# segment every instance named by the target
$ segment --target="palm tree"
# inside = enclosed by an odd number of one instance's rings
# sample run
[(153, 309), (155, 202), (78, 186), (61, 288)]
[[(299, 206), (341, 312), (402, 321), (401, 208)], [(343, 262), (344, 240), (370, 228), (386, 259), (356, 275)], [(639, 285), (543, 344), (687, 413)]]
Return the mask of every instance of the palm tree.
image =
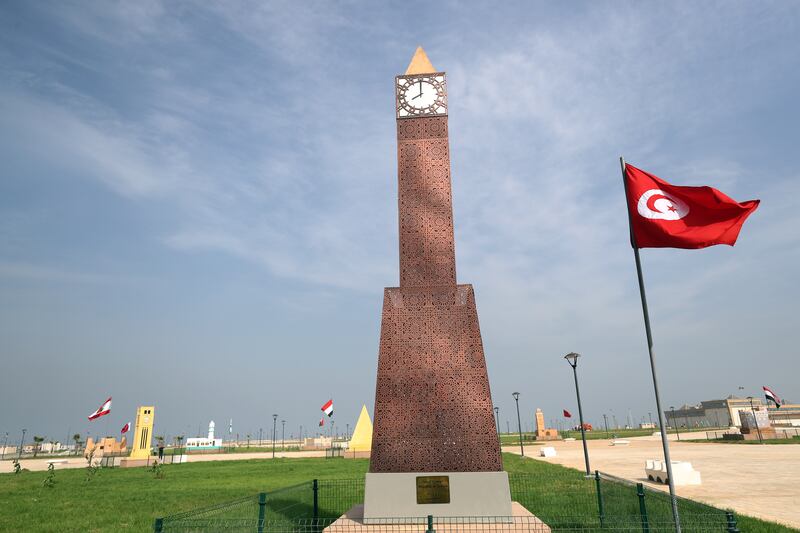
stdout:
[(41, 444), (45, 439), (44, 437), (38, 436), (34, 436), (33, 439), (35, 444), (34, 445), (34, 458), (36, 457), (41, 446)]
[(78, 450), (80, 446), (81, 440), (81, 436), (78, 432), (72, 436), (72, 439), (75, 443), (75, 452), (76, 456), (78, 454)]

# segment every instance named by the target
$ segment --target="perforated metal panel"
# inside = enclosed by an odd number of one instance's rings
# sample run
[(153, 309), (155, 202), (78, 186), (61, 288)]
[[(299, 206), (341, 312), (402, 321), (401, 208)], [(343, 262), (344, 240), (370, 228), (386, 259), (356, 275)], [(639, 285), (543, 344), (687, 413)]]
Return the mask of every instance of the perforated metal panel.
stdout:
[(398, 153), (400, 248), (400, 288), (385, 288), (381, 330), (373, 438), (370, 472), (416, 472), (501, 471), (502, 465), (477, 314), (472, 286), (456, 284), (447, 116), (397, 120)]

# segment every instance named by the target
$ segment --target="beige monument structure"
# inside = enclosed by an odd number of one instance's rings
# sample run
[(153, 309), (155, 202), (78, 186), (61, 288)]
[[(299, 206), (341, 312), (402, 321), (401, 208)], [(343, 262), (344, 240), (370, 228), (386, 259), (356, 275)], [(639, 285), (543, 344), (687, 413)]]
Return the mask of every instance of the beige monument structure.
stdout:
[(366, 405), (363, 405), (353, 433), (348, 445), (347, 457), (369, 457), (371, 447), (373, 432), (373, 426), (367, 410)]
[(130, 456), (120, 461), (120, 466), (125, 467), (145, 466), (149, 464), (151, 453), (151, 444), (154, 422), (154, 406), (140, 406), (137, 410), (135, 429), (132, 440), (133, 447)]
[(121, 441), (117, 441), (114, 437), (104, 437), (95, 442), (91, 437), (88, 437), (83, 456), (88, 460), (91, 457), (99, 460), (105, 456), (114, 455), (123, 455), (127, 453), (127, 442), (125, 437), (122, 437)]
[(557, 429), (546, 428), (544, 416), (541, 409), (537, 408), (535, 413), (536, 423), (536, 441), (560, 440), (561, 438)]

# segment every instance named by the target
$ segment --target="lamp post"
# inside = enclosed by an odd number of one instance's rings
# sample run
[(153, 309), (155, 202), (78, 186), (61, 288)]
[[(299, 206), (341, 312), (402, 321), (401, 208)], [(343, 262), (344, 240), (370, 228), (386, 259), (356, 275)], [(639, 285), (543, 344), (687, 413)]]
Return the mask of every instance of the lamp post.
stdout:
[(285, 425), (286, 421), (284, 420), (282, 420), (282, 451), (285, 451)]
[(17, 460), (21, 458), (22, 451), (24, 444), (24, 440), (25, 434), (27, 430), (24, 427), (22, 430), (22, 435), (20, 443), (20, 448), (19, 448)]
[(577, 360), (580, 354), (572, 352), (564, 356), (564, 359), (569, 363), (573, 370), (575, 384), (579, 415), (580, 426), (585, 462), (586, 475), (591, 477), (591, 474), (587, 444), (585, 436), (585, 429), (582, 414), (582, 408), (577, 377)]
[(273, 414), (273, 426), (272, 447), (272, 458), (275, 458), (275, 450), (276, 430), (276, 424), (278, 416), (277, 414)]
[(648, 412), (649, 421), (651, 426), (656, 427), (653, 424), (652, 420), (652, 416), (651, 412)]
[(605, 413), (603, 414), (605, 430), (606, 434), (606, 437), (609, 438), (609, 434), (607, 416)]
[(674, 406), (671, 406), (670, 408), (672, 415), (672, 422), (675, 427), (675, 429), (677, 436), (677, 440), (680, 441), (680, 435), (679, 431), (678, 426), (675, 420), (675, 410)]
[(754, 419), (754, 423), (756, 427), (760, 443), (763, 444), (763, 440), (762, 435), (759, 428), (754, 409), (753, 402), (753, 397), (748, 395), (747, 399), (749, 400), (752, 414)]
[(4, 443), (2, 451), (2, 455), (0, 456), (0, 460), (4, 459), (5, 452), (7, 447), (8, 437), (9, 436), (8, 432), (5, 432)]
[(263, 428), (259, 428), (259, 442), (258, 446), (261, 447), (262, 445), (262, 438)]
[(512, 395), (514, 397), (516, 404), (516, 409), (518, 417), (518, 427), (520, 448), (521, 452), (521, 456), (524, 456), (524, 452), (523, 441), (521, 426), (521, 420), (519, 410), (519, 406), (518, 401), (520, 394), (519, 392), (513, 392)]
[(496, 422), (496, 429), (498, 437), (498, 441), (500, 439), (499, 418), (499, 407), (494, 407), (495, 418)]

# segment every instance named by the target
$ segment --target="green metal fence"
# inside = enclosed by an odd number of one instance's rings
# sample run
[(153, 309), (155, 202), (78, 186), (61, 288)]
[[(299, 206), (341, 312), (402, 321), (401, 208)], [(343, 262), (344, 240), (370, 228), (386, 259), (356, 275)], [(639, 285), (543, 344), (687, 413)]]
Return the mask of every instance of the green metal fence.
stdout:
[[(669, 494), (599, 472), (592, 478), (584, 478), (581, 473), (565, 469), (563, 473), (545, 478), (531, 474), (509, 473), (511, 498), (530, 511), (554, 532), (619, 531), (654, 533), (674, 531)], [(215, 531), (243, 532), (302, 533), (340, 532), (357, 533), (366, 530), (359, 521), (335, 522), (354, 506), (364, 502), (364, 477), (347, 479), (315, 480), (274, 491), (157, 519), (154, 528), (155, 532), (205, 533)], [(738, 532), (733, 514), (695, 501), (678, 498), (684, 533)], [(548, 531), (535, 519), (515, 519), (509, 522), (510, 517), (481, 518), (477, 517), (434, 517), (430, 518), (435, 529), (451, 531), (488, 531), (495, 520), (506, 520), (505, 531)], [(422, 533), (428, 530), (423, 517), (381, 520), (385, 530)], [(575, 475), (581, 480), (576, 489)]]

